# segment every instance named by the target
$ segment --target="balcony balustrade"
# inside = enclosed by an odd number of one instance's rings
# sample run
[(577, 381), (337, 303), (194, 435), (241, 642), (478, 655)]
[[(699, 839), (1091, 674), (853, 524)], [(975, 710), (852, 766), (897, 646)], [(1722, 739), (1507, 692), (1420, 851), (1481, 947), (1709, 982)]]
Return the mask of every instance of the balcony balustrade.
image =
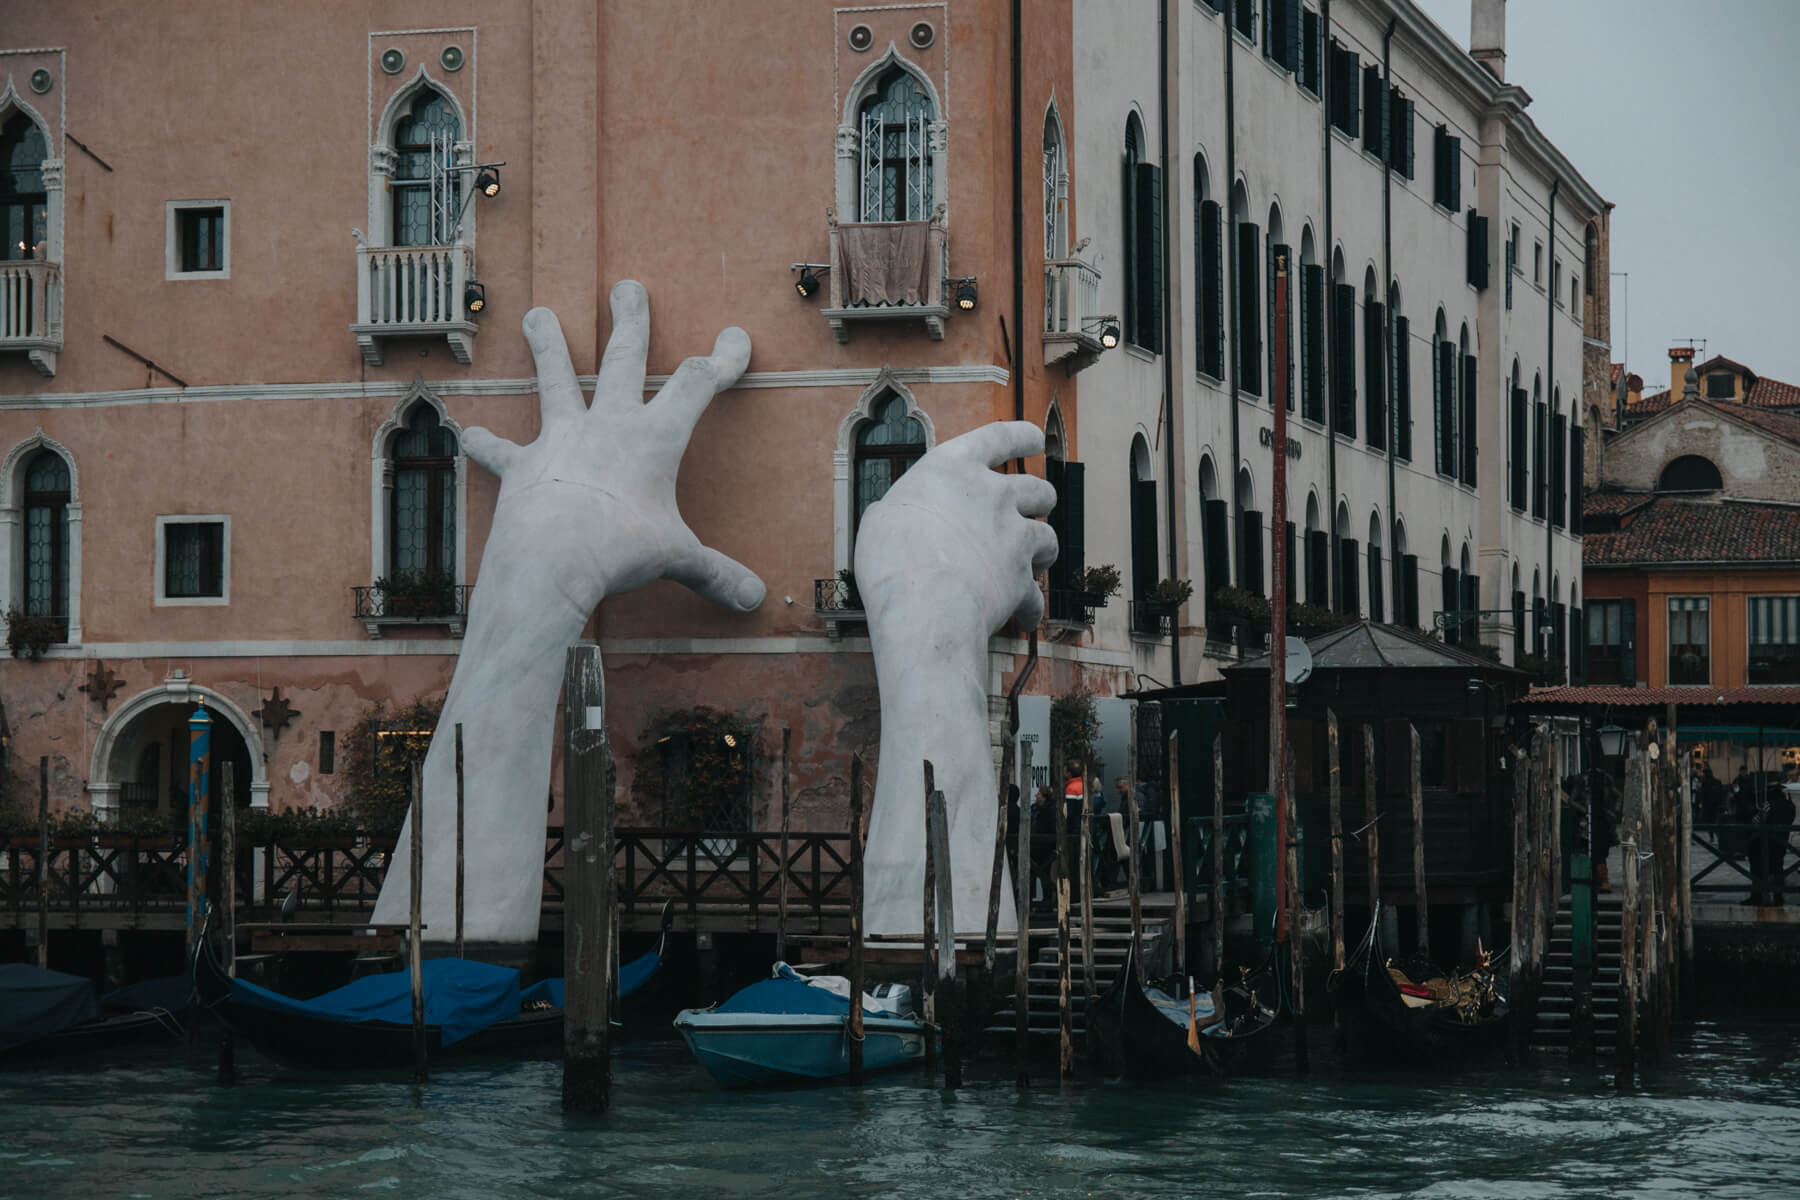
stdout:
[(386, 627), (398, 625), (446, 625), (454, 637), (462, 637), (466, 621), (468, 601), (472, 585), (447, 585), (424, 591), (396, 589), (377, 585), (353, 587), (355, 618), (363, 623), (370, 639), (382, 639)]
[(829, 638), (835, 640), (841, 637), (846, 626), (863, 624), (866, 620), (862, 601), (853, 578), (847, 575), (814, 580), (815, 613), (824, 619)]
[(57, 356), (62, 347), (62, 288), (59, 263), (42, 260), (0, 261), (0, 352), (23, 351), (39, 374), (49, 378), (55, 375)]
[(947, 270), (947, 233), (940, 210), (930, 221), (855, 223), (830, 222), (829, 242), (830, 258), (828, 305), (822, 311), (839, 343), (848, 343), (851, 325), (860, 322), (923, 321), (931, 340), (944, 339), (944, 321), (950, 311), (945, 294)]
[(1044, 365), (1063, 364), (1066, 372), (1072, 375), (1097, 360), (1103, 348), (1099, 338), (1099, 288), (1101, 273), (1092, 264), (1073, 258), (1047, 261), (1045, 265), (1045, 321), (1043, 333)]
[(387, 247), (362, 246), (357, 249), (357, 322), (351, 327), (367, 364), (380, 366), (383, 361), (382, 338), (405, 336), (444, 336), (458, 364), (469, 365), (472, 361), (472, 344), (478, 328), (465, 304), (466, 285), (474, 278), (473, 246), (460, 244)]

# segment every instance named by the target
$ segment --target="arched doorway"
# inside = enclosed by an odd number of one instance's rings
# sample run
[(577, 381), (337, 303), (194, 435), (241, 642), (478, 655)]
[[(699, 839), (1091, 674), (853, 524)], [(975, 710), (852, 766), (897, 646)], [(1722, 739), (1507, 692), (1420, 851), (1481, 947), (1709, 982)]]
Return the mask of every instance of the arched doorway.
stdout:
[(188, 776), (189, 718), (202, 705), (212, 719), (211, 758), (215, 789), (223, 787), (223, 764), (232, 764), (236, 807), (267, 807), (269, 789), (260, 735), (248, 716), (219, 694), (185, 680), (172, 680), (131, 698), (110, 717), (97, 740), (90, 765), (88, 789), (95, 809), (103, 813), (124, 809), (159, 812), (171, 817), (185, 809)]

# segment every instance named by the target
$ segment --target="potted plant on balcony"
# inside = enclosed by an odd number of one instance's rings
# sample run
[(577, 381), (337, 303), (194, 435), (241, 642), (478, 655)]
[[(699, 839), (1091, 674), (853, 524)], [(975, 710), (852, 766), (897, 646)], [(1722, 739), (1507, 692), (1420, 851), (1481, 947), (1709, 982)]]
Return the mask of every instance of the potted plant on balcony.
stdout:
[(14, 605), (6, 613), (8, 647), (13, 657), (38, 660), (47, 649), (61, 639), (62, 631), (59, 623), (54, 617), (28, 614)]
[(398, 571), (391, 577), (378, 578), (375, 584), (385, 598), (386, 612), (388, 616), (421, 619), (451, 616), (456, 612), (455, 580), (451, 573), (440, 570), (420, 569)]
[(863, 606), (852, 569), (844, 566), (837, 571), (836, 576), (838, 581), (837, 598), (842, 609), (849, 611), (862, 612)]
[(172, 849), (186, 838), (186, 809), (178, 805), (166, 814), (154, 808), (131, 808), (119, 810), (110, 824), (98, 828), (95, 835), (96, 847), (108, 849)]
[(1287, 605), (1287, 631), (1289, 635), (1304, 639), (1330, 632), (1350, 624), (1355, 618), (1320, 605), (1300, 602)]
[(1121, 583), (1121, 573), (1114, 564), (1100, 564), (1083, 569), (1075, 581), (1082, 607), (1088, 610), (1104, 607), (1111, 598), (1118, 593)]

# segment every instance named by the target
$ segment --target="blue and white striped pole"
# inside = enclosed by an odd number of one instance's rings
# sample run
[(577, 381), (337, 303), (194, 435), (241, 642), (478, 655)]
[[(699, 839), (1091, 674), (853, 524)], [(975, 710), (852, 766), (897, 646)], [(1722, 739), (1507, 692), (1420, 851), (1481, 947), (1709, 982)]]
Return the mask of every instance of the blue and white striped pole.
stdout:
[(207, 895), (209, 831), (210, 761), (210, 739), (212, 719), (202, 705), (198, 705), (189, 719), (190, 743), (189, 753), (187, 949), (191, 960)]

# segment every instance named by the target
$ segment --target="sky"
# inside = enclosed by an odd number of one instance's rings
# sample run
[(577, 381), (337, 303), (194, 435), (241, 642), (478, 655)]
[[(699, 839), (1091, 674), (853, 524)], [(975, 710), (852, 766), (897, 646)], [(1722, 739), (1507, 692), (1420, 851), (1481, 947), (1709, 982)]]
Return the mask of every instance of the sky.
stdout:
[[(1667, 387), (1669, 346), (1704, 338), (1704, 357), (1723, 353), (1762, 375), (1800, 385), (1800, 0), (1509, 0), (1506, 16), (1506, 78), (1532, 95), (1527, 114), (1614, 209), (1611, 241), (1613, 358), (1644, 376), (1647, 393)], [(1420, 8), (1466, 48), (1470, 30), (1470, 0), (1415, 0)]]

